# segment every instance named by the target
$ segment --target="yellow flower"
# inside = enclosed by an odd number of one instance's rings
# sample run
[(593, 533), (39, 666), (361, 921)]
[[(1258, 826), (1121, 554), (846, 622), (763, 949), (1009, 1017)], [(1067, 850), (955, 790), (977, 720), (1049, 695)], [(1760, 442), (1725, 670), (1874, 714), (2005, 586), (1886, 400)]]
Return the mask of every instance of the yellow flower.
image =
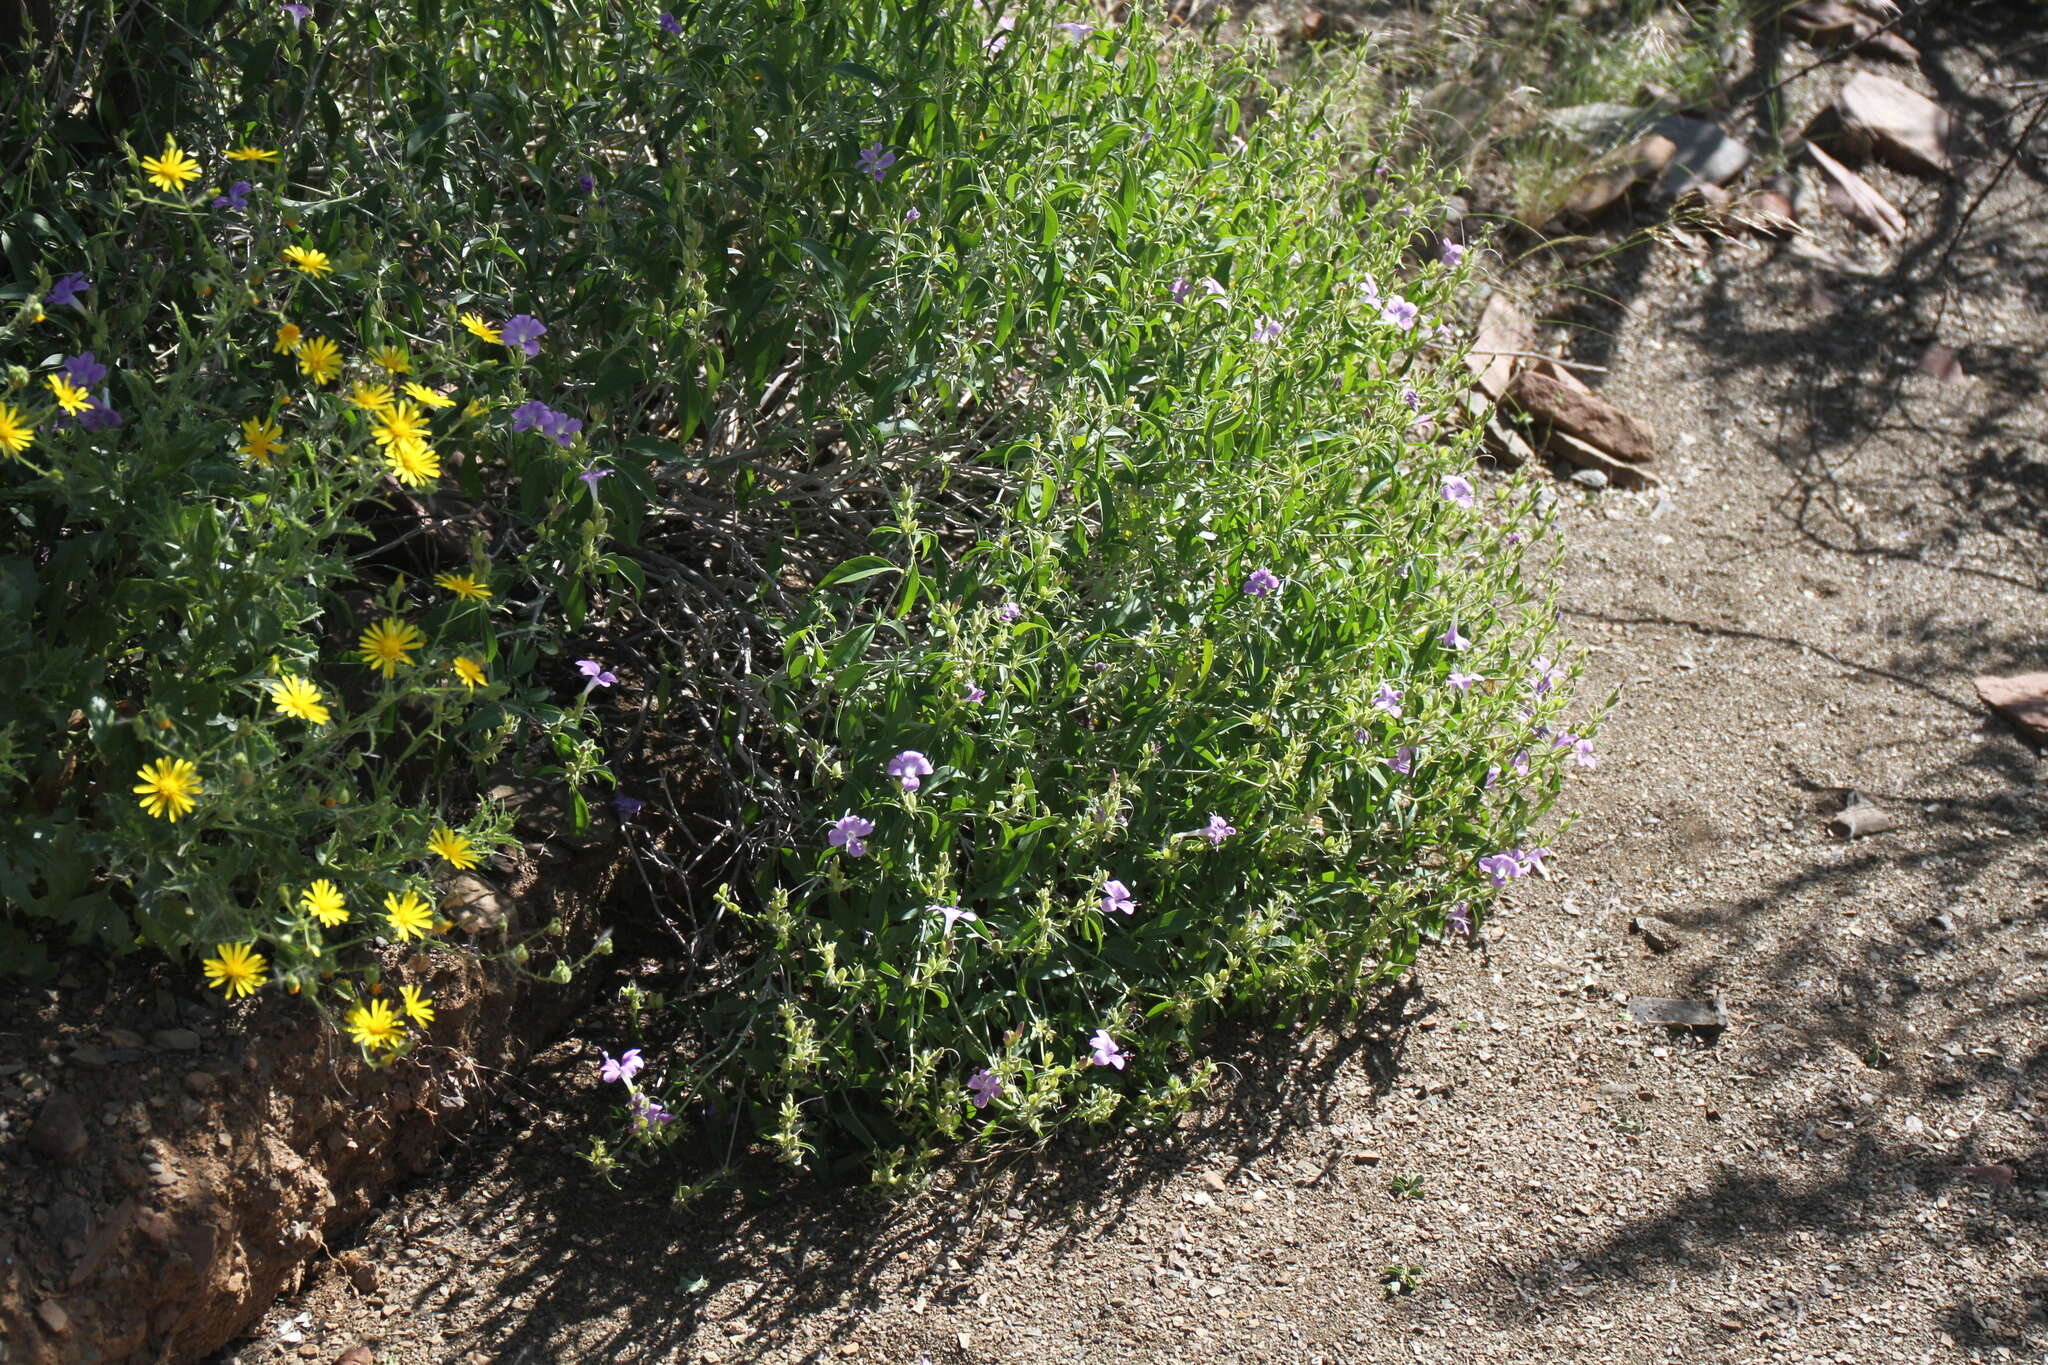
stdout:
[(297, 351), (299, 370), (316, 385), (325, 385), (338, 375), (342, 363), (338, 348), (333, 341), (322, 338), (314, 338), (304, 341)]
[(231, 998), (251, 995), (268, 981), (265, 973), (266, 959), (254, 951), (252, 942), (218, 944), (215, 957), (203, 960), (202, 967), (209, 985), (218, 989)]
[(317, 249), (295, 246), (286, 247), (282, 254), (287, 262), (303, 272), (317, 276), (332, 272), (332, 267), (328, 254)]
[(260, 148), (252, 144), (245, 144), (240, 147), (227, 151), (225, 155), (231, 160), (239, 162), (276, 162), (280, 156), (280, 151)]
[(416, 442), (408, 445), (392, 445), (385, 450), (387, 468), (392, 477), (407, 487), (421, 487), (441, 474), (439, 455), (429, 446)]
[(409, 653), (422, 647), (424, 640), (417, 627), (393, 617), (387, 619), (365, 630), (360, 638), (359, 650), (365, 664), (381, 672), (388, 678), (394, 677), (398, 666), (412, 664)]
[(461, 599), (473, 601), (488, 601), (492, 595), (488, 586), (473, 574), (459, 574), (450, 572), (438, 575), (434, 580), (435, 584), (453, 593)]
[(236, 449), (253, 463), (268, 467), (274, 454), (281, 446), (282, 428), (278, 423), (258, 417), (243, 419), (242, 426), (243, 444)]
[(196, 765), (188, 760), (160, 759), (138, 770), (140, 781), (132, 790), (142, 798), (140, 804), (149, 815), (163, 817), (173, 822), (195, 809), (195, 796), (203, 794), (203, 784), (197, 773)]
[(435, 1017), (435, 1012), (431, 999), (413, 986), (408, 985), (399, 987), (403, 1012), (411, 1021), (422, 1026), (431, 1024)]
[(322, 703), (320, 690), (302, 676), (286, 674), (274, 685), (273, 696), (275, 708), (279, 712), (305, 720), (315, 725), (325, 725), (331, 722), (330, 710)]
[(398, 939), (402, 941), (425, 937), (432, 927), (434, 918), (431, 909), (415, 892), (407, 891), (402, 898), (394, 893), (387, 893), (384, 899), (384, 906), (389, 924)]
[(490, 404), (484, 399), (473, 399), (466, 405), (462, 415), (465, 420), (472, 420), (482, 416), (490, 410)]
[(278, 328), (273, 348), (275, 353), (290, 354), (297, 352), (303, 341), (303, 331), (295, 324), (287, 323)]
[(429, 407), (436, 409), (444, 409), (454, 406), (454, 400), (437, 391), (415, 382), (407, 382), (402, 385), (404, 393)]
[(330, 880), (317, 879), (301, 894), (300, 907), (325, 927), (332, 927), (346, 921), (349, 915), (341, 892)]
[(407, 354), (403, 349), (395, 346), (385, 345), (373, 349), (369, 354), (369, 359), (388, 373), (394, 375), (409, 373), (411, 368)]
[(4, 403), (0, 403), (0, 451), (10, 456), (17, 456), (31, 445), (34, 439), (34, 427), (26, 421), (22, 413)]
[(47, 377), (47, 383), (63, 412), (74, 415), (91, 409), (93, 404), (88, 391), (67, 381), (63, 375), (54, 374)]
[(173, 138), (167, 136), (164, 151), (159, 157), (142, 158), (141, 165), (149, 180), (159, 188), (167, 192), (178, 192), (200, 176), (200, 165), (177, 147)]
[(396, 398), (389, 386), (369, 383), (356, 383), (348, 396), (350, 402), (360, 408), (373, 412), (382, 412), (391, 409)]
[(424, 446), (432, 434), (425, 415), (417, 404), (408, 402), (395, 402), (385, 411), (380, 413), (372, 431), (373, 438), (378, 445), (386, 447)]
[(480, 858), (469, 838), (454, 831), (444, 824), (436, 827), (431, 833), (427, 842), (429, 852), (437, 855), (459, 870), (471, 870), (479, 864)]
[(482, 663), (468, 656), (457, 656), (452, 663), (453, 670), (463, 683), (471, 689), (487, 684), (487, 678)]
[(487, 323), (479, 314), (472, 312), (465, 312), (459, 315), (459, 321), (473, 336), (490, 343), (502, 344), (502, 336), (498, 329)]
[(352, 1039), (367, 1051), (396, 1050), (402, 1043), (403, 1025), (390, 1001), (373, 1000), (351, 1008), (346, 1017), (346, 1027)]

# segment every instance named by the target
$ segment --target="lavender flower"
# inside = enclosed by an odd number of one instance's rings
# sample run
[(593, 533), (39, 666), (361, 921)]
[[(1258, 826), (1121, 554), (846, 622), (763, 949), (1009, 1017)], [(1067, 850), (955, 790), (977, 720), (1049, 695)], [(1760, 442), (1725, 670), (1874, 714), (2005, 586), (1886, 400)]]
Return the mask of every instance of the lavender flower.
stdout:
[(1539, 874), (1548, 875), (1543, 862), (1555, 853), (1545, 846), (1527, 850), (1517, 848), (1511, 851), (1519, 866), (1521, 875)]
[(1418, 391), (1411, 386), (1404, 386), (1400, 394), (1401, 401), (1413, 411), (1419, 411), (1421, 407), (1421, 399)]
[(1364, 276), (1362, 285), (1359, 292), (1362, 300), (1371, 307), (1377, 310), (1383, 306), (1383, 300), (1375, 278), (1369, 273)]
[(1284, 328), (1280, 322), (1268, 315), (1261, 317), (1252, 335), (1252, 341), (1260, 343), (1269, 343), (1279, 341)]
[(639, 1130), (646, 1131), (673, 1121), (674, 1115), (657, 1101), (642, 1095), (635, 1095), (628, 1107)]
[(1412, 330), (1419, 315), (1419, 308), (1398, 295), (1394, 295), (1386, 300), (1380, 311), (1380, 315), (1382, 320), (1404, 331)]
[(576, 475), (580, 480), (584, 481), (589, 489), (593, 499), (597, 497), (599, 481), (610, 476), (616, 471), (608, 468), (601, 468), (594, 465)]
[(965, 1084), (976, 1109), (984, 1109), (1001, 1090), (1004, 1083), (990, 1069), (984, 1068), (973, 1073)]
[(1445, 475), (1440, 484), (1442, 496), (1456, 505), (1465, 508), (1472, 508), (1476, 502), (1476, 492), (1470, 480), (1463, 475)]
[(295, 28), (312, 15), (312, 8), (308, 5), (294, 2), (281, 4), (281, 9), (292, 18)]
[(512, 432), (516, 434), (524, 431), (540, 429), (542, 422), (552, 411), (547, 405), (537, 400), (529, 400), (515, 408), (512, 413)]
[(603, 667), (601, 663), (594, 659), (577, 660), (577, 670), (587, 679), (585, 694), (598, 687), (610, 688), (617, 682), (616, 675)]
[(1098, 1029), (1089, 1040), (1092, 1051), (1091, 1062), (1097, 1066), (1112, 1066), (1120, 1070), (1124, 1068), (1128, 1057), (1105, 1029)]
[(832, 824), (828, 832), (828, 845), (843, 848), (848, 857), (857, 859), (866, 855), (867, 849), (864, 839), (874, 831), (873, 823), (855, 814), (848, 813)]
[(1530, 755), (1526, 749), (1516, 753), (1510, 761), (1510, 765), (1519, 777), (1528, 777), (1530, 770)]
[(596, 182), (594, 176), (586, 172), (579, 174), (576, 178), (577, 191), (580, 195), (587, 196), (594, 195), (596, 188)]
[(1468, 902), (1461, 901), (1452, 906), (1447, 913), (1446, 920), (1448, 927), (1455, 933), (1462, 937), (1470, 937), (1474, 931)]
[(92, 288), (92, 281), (84, 273), (72, 272), (61, 277), (54, 282), (45, 299), (47, 306), (56, 307), (68, 305), (78, 306), (78, 295)]
[(1433, 415), (1425, 413), (1417, 417), (1410, 427), (1410, 438), (1419, 441), (1427, 441), (1436, 434), (1437, 424)]
[(93, 405), (77, 415), (74, 420), (83, 431), (96, 432), (120, 427), (124, 421), (121, 415), (112, 408), (110, 398), (106, 391), (102, 390), (94, 398)]
[(1394, 688), (1388, 683), (1383, 681), (1379, 686), (1373, 699), (1373, 706), (1378, 709), (1397, 719), (1402, 718), (1403, 712), (1400, 704), (1404, 693), (1401, 689)]
[(1417, 752), (1414, 746), (1401, 745), (1393, 758), (1386, 760), (1390, 768), (1395, 772), (1404, 776), (1411, 775)]
[(876, 182), (880, 182), (888, 171), (897, 161), (897, 156), (880, 141), (861, 151), (857, 159), (857, 169), (870, 175)]
[(1280, 588), (1280, 579), (1267, 568), (1261, 567), (1253, 571), (1246, 579), (1241, 589), (1245, 595), (1263, 598), (1268, 596)]
[(1014, 15), (1006, 14), (997, 19), (996, 30), (983, 44), (984, 52), (991, 57), (998, 55), (1006, 48), (1010, 34), (1015, 28), (1017, 22)]
[(1117, 913), (1128, 915), (1133, 914), (1137, 904), (1133, 899), (1127, 887), (1121, 881), (1112, 879), (1106, 882), (1100, 908), (1104, 914)]
[(105, 382), (109, 373), (107, 367), (97, 362), (95, 352), (88, 351), (69, 358), (63, 364), (61, 372), (70, 384), (84, 388), (93, 388)]
[(1510, 852), (1505, 851), (1478, 859), (1478, 869), (1486, 874), (1495, 888), (1502, 887), (1510, 880), (1524, 875), (1525, 870), (1519, 860)]
[(1482, 783), (1482, 791), (1491, 791), (1495, 787), (1502, 769), (1497, 765), (1491, 765)]
[(573, 443), (574, 437), (583, 427), (582, 421), (555, 410), (537, 400), (530, 400), (514, 409), (512, 427), (513, 433), (534, 430), (556, 441), (558, 445), (566, 447)]
[(1554, 747), (1571, 748), (1578, 742), (1578, 736), (1567, 730), (1557, 732), (1551, 740)]
[(606, 1083), (629, 1083), (644, 1068), (644, 1060), (638, 1048), (626, 1050), (619, 1058), (614, 1059), (608, 1054), (603, 1054), (603, 1064), (601, 1070), (601, 1079)]
[(903, 792), (913, 792), (919, 790), (922, 777), (931, 775), (934, 769), (927, 757), (918, 751), (907, 750), (900, 753), (887, 764), (886, 771), (888, 775), (899, 779)]
[(210, 204), (214, 209), (234, 212), (245, 212), (247, 207), (247, 197), (253, 187), (248, 181), (238, 181), (228, 188), (224, 194), (214, 197)]
[(1460, 264), (1466, 250), (1464, 245), (1453, 241), (1445, 240), (1440, 247), (1440, 260), (1446, 267), (1455, 268)]
[(1237, 834), (1238, 830), (1227, 823), (1221, 815), (1212, 812), (1207, 825), (1198, 832), (1211, 841), (1212, 847), (1220, 845), (1225, 838)]
[(1483, 680), (1483, 675), (1455, 670), (1452, 670), (1447, 679), (1448, 686), (1461, 693), (1468, 692), (1471, 687), (1478, 682)]
[(945, 922), (942, 933), (949, 934), (956, 923), (962, 920), (970, 922), (978, 922), (978, 916), (975, 912), (955, 906), (933, 904), (926, 907), (928, 912), (935, 912), (944, 916)]
[(904, 217), (904, 222), (908, 225), (915, 225), (921, 218), (921, 213), (919, 209), (913, 206), (906, 210)]
[(683, 29), (679, 21), (673, 13), (664, 11), (659, 14), (658, 22), (661, 29), (672, 36), (681, 36)]
[(1444, 648), (1451, 651), (1463, 651), (1469, 649), (1472, 642), (1460, 634), (1454, 622), (1446, 631), (1441, 638), (1441, 643)]
[(1089, 24), (1077, 22), (1062, 22), (1054, 26), (1066, 33), (1070, 40), (1078, 44), (1087, 40), (1096, 30), (1095, 26)]
[(1227, 290), (1213, 276), (1203, 277), (1199, 283), (1209, 296), (1215, 298), (1222, 298), (1227, 297)]
[(625, 794), (614, 795), (610, 803), (618, 815), (624, 819), (633, 819), (645, 808), (645, 801)]
[(499, 327), (501, 340), (506, 345), (520, 350), (529, 358), (536, 356), (540, 351), (539, 338), (547, 333), (547, 327), (533, 316), (521, 313), (506, 319)]
[(1532, 660), (1531, 666), (1534, 676), (1532, 687), (1533, 691), (1540, 695), (1548, 692), (1563, 676), (1562, 670), (1551, 662), (1547, 657), (1539, 656)]
[(1192, 288), (1185, 277), (1176, 277), (1172, 283), (1169, 291), (1174, 303), (1183, 303), (1191, 292)]
[(978, 704), (985, 699), (986, 690), (971, 683), (967, 686), (964, 696), (965, 702), (970, 705)]
[(1578, 766), (1589, 769), (1597, 768), (1599, 758), (1595, 751), (1594, 743), (1590, 738), (1580, 737), (1572, 744), (1574, 760)]
[(1020, 605), (1014, 602), (1006, 602), (999, 607), (996, 614), (998, 619), (1005, 623), (1014, 623), (1023, 618), (1024, 610)]

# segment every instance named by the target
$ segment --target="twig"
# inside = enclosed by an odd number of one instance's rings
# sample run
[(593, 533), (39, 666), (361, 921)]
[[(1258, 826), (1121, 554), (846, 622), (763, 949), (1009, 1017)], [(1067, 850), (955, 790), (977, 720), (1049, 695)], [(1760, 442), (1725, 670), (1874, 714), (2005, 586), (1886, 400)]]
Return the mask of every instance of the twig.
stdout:
[[(1952, 254), (1963, 238), (1976, 212), (2012, 168), (2048, 112), (2048, 94), (2038, 100), (2033, 115), (1991, 178), (1970, 202), (1946, 244), (1931, 277), (1938, 280), (1945, 278)], [(1937, 331), (1944, 320), (1953, 292), (1945, 290), (1935, 321)]]

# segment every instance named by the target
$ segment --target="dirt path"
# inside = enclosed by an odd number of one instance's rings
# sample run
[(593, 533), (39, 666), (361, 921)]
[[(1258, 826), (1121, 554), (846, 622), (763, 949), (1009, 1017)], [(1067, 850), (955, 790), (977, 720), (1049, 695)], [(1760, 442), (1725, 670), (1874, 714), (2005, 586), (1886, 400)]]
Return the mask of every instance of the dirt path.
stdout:
[[(1698, 254), (1669, 243), (1618, 262), (1604, 391), (1655, 422), (1666, 446), (1664, 495), (1564, 491), (1565, 609), (1592, 651), (1590, 692), (1622, 690), (1549, 884), (1521, 884), (1478, 948), (1428, 953), (1409, 988), (1355, 1032), (1239, 1038), (1220, 1047), (1243, 1079), (1168, 1145), (1062, 1146), (1030, 1166), (955, 1175), (929, 1198), (884, 1212), (809, 1185), (669, 1210), (670, 1178), (625, 1176), (613, 1192), (570, 1155), (597, 1127), (591, 1039), (558, 1046), (528, 1079), (528, 1097), (446, 1170), (398, 1199), (359, 1243), (379, 1282), (331, 1268), (272, 1315), (240, 1361), (323, 1359), (368, 1340), (378, 1361), (1266, 1362), (1517, 1361), (1648, 1362), (2041, 1360), (2048, 1349), (2048, 853), (2047, 767), (1974, 700), (1971, 675), (2042, 668), (2048, 584), (2048, 453), (2039, 366), (2048, 349), (2048, 191), (2028, 161), (1981, 208), (1948, 270), (1966, 292), (1945, 316), (1929, 273), (1988, 164), (1955, 187), (1882, 179), (1922, 232), (1867, 277), (1750, 244)], [(1716, 1040), (1628, 1022), (1628, 997), (1724, 995), (1733, 1024)], [(1851, 786), (1900, 816), (1898, 830), (1848, 844), (1824, 829)], [(1913, 367), (1937, 335), (1977, 378), (1949, 387)], [(1642, 913), (1673, 923), (1683, 942), (1659, 955), (1628, 927)], [(2004, 94), (1952, 72), (1971, 117), (1988, 122)], [(1412, 1293), (1382, 1284), (1392, 1266), (1411, 1267)]]

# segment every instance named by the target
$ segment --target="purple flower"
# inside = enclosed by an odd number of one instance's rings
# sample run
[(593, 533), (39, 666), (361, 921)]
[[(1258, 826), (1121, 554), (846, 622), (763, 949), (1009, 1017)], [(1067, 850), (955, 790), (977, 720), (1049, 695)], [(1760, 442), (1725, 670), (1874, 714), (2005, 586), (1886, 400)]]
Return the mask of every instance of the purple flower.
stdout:
[(281, 9), (292, 18), (295, 27), (311, 16), (312, 11), (309, 5), (294, 2), (281, 4)]
[(1410, 437), (1418, 441), (1426, 441), (1433, 437), (1438, 429), (1434, 416), (1425, 413), (1417, 417), (1410, 427)]
[(1451, 907), (1446, 916), (1447, 925), (1455, 933), (1462, 937), (1470, 937), (1473, 931), (1473, 926), (1468, 902), (1461, 901)]
[(1090, 1039), (1092, 1065), (1100, 1066), (1112, 1066), (1120, 1070), (1124, 1068), (1128, 1057), (1105, 1029), (1098, 1029)]
[(1025, 611), (1019, 604), (1012, 602), (1006, 602), (996, 611), (997, 618), (1004, 623), (1015, 623), (1023, 617)]
[(1463, 651), (1470, 648), (1471, 641), (1460, 634), (1454, 622), (1447, 630), (1441, 638), (1441, 644), (1445, 649), (1453, 651)]
[(1578, 737), (1572, 745), (1574, 760), (1579, 766), (1589, 769), (1597, 768), (1599, 759), (1595, 751), (1594, 743), (1590, 738)]
[(942, 932), (949, 934), (956, 923), (962, 920), (970, 922), (978, 922), (978, 916), (975, 912), (955, 906), (933, 904), (926, 907), (928, 912), (935, 912), (944, 916), (945, 922)]
[(965, 702), (970, 705), (979, 704), (986, 696), (985, 689), (971, 683), (967, 686), (964, 696)]
[(1170, 287), (1170, 295), (1175, 303), (1183, 303), (1191, 291), (1191, 286), (1185, 277), (1176, 277)]
[(1510, 765), (1518, 776), (1527, 777), (1530, 771), (1530, 758), (1529, 753), (1526, 749), (1516, 753), (1510, 761)]
[(1083, 42), (1097, 30), (1094, 25), (1072, 21), (1059, 23), (1054, 26), (1063, 31), (1075, 43)]
[(95, 352), (88, 351), (66, 359), (61, 372), (71, 385), (84, 388), (94, 388), (105, 382), (109, 372), (106, 366), (97, 362)]
[(974, 1073), (967, 1079), (966, 1086), (976, 1109), (984, 1109), (1002, 1088), (1002, 1081), (990, 1069), (984, 1068)]
[(588, 679), (586, 686), (586, 693), (593, 688), (602, 687), (609, 688), (617, 682), (616, 675), (604, 668), (600, 662), (594, 659), (578, 660), (576, 665), (579, 672)]
[(516, 407), (512, 415), (512, 431), (516, 433), (533, 430), (555, 440), (559, 446), (566, 447), (573, 443), (574, 436), (584, 427), (582, 421), (555, 410), (537, 400), (531, 400)]
[(1269, 343), (1278, 341), (1283, 331), (1282, 323), (1268, 315), (1261, 317), (1252, 335), (1252, 341), (1262, 343)]
[(1476, 683), (1483, 680), (1483, 675), (1453, 670), (1447, 678), (1448, 685), (1461, 693), (1466, 692)]
[(78, 295), (92, 288), (92, 282), (84, 273), (72, 272), (60, 277), (52, 286), (46, 297), (46, 304), (51, 307), (70, 305), (78, 307)]
[(886, 771), (888, 775), (899, 779), (903, 792), (913, 792), (919, 790), (922, 777), (931, 775), (934, 769), (927, 757), (918, 751), (907, 750), (900, 753), (887, 764)]
[(904, 223), (913, 225), (921, 219), (921, 214), (918, 208), (912, 206), (905, 212), (904, 219)]
[(540, 349), (539, 338), (547, 333), (547, 327), (533, 316), (521, 313), (506, 319), (499, 327), (501, 340), (507, 346), (519, 349), (529, 358), (537, 355)]
[(1414, 746), (1401, 745), (1393, 758), (1386, 760), (1390, 768), (1395, 772), (1404, 776), (1411, 775), (1417, 752)]
[(1382, 307), (1383, 301), (1375, 278), (1368, 273), (1364, 276), (1363, 283), (1360, 289), (1360, 296), (1368, 305), (1376, 309)]
[(551, 411), (546, 405), (538, 400), (530, 400), (513, 409), (512, 418), (512, 430), (515, 434), (525, 431), (539, 429), (542, 422)]
[(1493, 886), (1497, 888), (1504, 886), (1507, 881), (1524, 875), (1525, 869), (1513, 853), (1504, 851), (1478, 860), (1478, 868), (1488, 876)]
[(628, 1049), (616, 1060), (604, 1053), (601, 1077), (605, 1083), (630, 1082), (643, 1069), (644, 1063), (640, 1049)]
[(1421, 399), (1418, 391), (1411, 386), (1404, 386), (1400, 394), (1401, 401), (1413, 411), (1419, 411), (1421, 407)]
[(1128, 915), (1133, 914), (1137, 904), (1133, 899), (1127, 887), (1121, 881), (1112, 879), (1105, 883), (1104, 896), (1099, 907), (1104, 914), (1117, 913)]
[(659, 1102), (642, 1095), (635, 1095), (628, 1107), (638, 1127), (644, 1131), (673, 1121), (674, 1115), (661, 1106)]
[(1476, 504), (1476, 493), (1473, 485), (1469, 479), (1461, 475), (1445, 475), (1440, 484), (1442, 496), (1460, 507), (1471, 508)]
[(1559, 731), (1552, 739), (1553, 747), (1572, 748), (1578, 741), (1578, 736), (1568, 731)]
[(120, 414), (112, 408), (108, 393), (103, 389), (94, 398), (93, 405), (77, 415), (74, 419), (82, 430), (96, 432), (120, 427), (124, 420)]
[(1419, 312), (1417, 306), (1407, 301), (1397, 294), (1386, 300), (1380, 311), (1382, 320), (1404, 331), (1411, 330), (1415, 325)]
[(1535, 676), (1531, 686), (1537, 694), (1547, 693), (1563, 676), (1562, 670), (1555, 666), (1547, 657), (1539, 656), (1532, 660), (1531, 668)]
[(867, 849), (864, 839), (874, 831), (873, 823), (855, 814), (848, 813), (832, 824), (828, 832), (828, 845), (843, 848), (849, 858), (858, 858), (865, 856)]
[(238, 181), (228, 188), (225, 193), (212, 199), (211, 205), (214, 209), (235, 212), (247, 211), (247, 197), (252, 188), (250, 182)]
[(1280, 588), (1281, 580), (1267, 568), (1262, 567), (1255, 570), (1247, 577), (1242, 586), (1242, 590), (1245, 595), (1263, 598), (1268, 596)]
[(661, 29), (672, 36), (680, 36), (683, 32), (682, 26), (674, 14), (668, 11), (664, 11), (659, 14), (658, 23)]
[(1436, 326), (1434, 334), (1439, 341), (1447, 343), (1454, 341), (1456, 336), (1456, 331), (1448, 321), (1440, 321)]
[(1198, 832), (1210, 840), (1213, 847), (1221, 844), (1225, 838), (1237, 834), (1238, 830), (1227, 823), (1221, 815), (1212, 812), (1207, 825)]
[(1226, 297), (1227, 291), (1213, 276), (1205, 277), (1199, 282), (1201, 286), (1211, 297), (1218, 298)]
[(1465, 246), (1454, 241), (1445, 240), (1440, 247), (1440, 260), (1447, 267), (1455, 268), (1459, 265), (1466, 250)]
[(875, 181), (880, 182), (886, 173), (897, 161), (896, 155), (887, 149), (883, 143), (877, 142), (861, 151), (857, 159), (857, 169), (870, 175)]
[(1491, 765), (1482, 784), (1482, 791), (1491, 791), (1495, 786), (1501, 772), (1499, 765)]
[(1553, 851), (1545, 847), (1526, 850), (1518, 848), (1511, 851), (1520, 868), (1520, 875), (1547, 874), (1543, 863), (1549, 856), (1554, 856)]
[(578, 474), (578, 478), (586, 483), (594, 500), (597, 495), (599, 481), (612, 475), (615, 471), (608, 468), (601, 468), (594, 465)]
[(596, 189), (596, 182), (593, 176), (587, 172), (577, 175), (575, 183), (579, 194), (586, 196), (594, 194)]
[(1402, 690), (1393, 688), (1389, 683), (1383, 681), (1379, 686), (1373, 699), (1373, 706), (1378, 709), (1397, 719), (1402, 717), (1401, 700), (1404, 694)]
[(997, 19), (996, 30), (983, 44), (985, 53), (990, 56), (998, 55), (1006, 48), (1010, 32), (1014, 31), (1017, 22), (1014, 15), (1006, 14)]
[(630, 819), (638, 815), (645, 807), (645, 801), (620, 793), (612, 798), (610, 804), (621, 818)]

